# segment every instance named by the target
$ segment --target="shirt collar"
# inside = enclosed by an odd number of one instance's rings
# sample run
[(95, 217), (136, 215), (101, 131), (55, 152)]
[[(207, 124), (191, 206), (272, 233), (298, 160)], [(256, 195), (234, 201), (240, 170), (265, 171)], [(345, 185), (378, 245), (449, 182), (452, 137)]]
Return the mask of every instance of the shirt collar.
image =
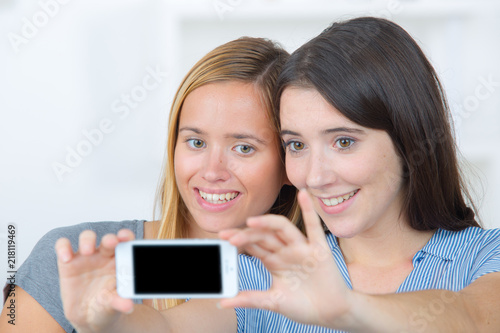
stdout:
[(453, 260), (456, 256), (462, 246), (469, 241), (469, 240), (475, 233), (473, 229), (479, 229), (477, 228), (469, 228), (462, 231), (450, 231), (442, 229), (438, 229), (427, 243), (419, 252), (425, 253), (447, 260)]

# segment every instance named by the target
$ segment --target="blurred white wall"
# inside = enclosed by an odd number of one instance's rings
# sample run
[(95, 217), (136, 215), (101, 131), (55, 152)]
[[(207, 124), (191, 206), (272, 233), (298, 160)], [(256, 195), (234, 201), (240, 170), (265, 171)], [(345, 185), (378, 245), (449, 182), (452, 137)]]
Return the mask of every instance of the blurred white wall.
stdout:
[[(500, 6), (498, 1), (404, 0), (288, 0), (206, 0), (202, 1), (144, 0), (71, 1), (67, 0), (14, 1), (4, 0), (0, 3), (0, 109), (0, 257), (5, 258), (7, 224), (17, 225), (17, 265), (25, 259), (38, 239), (50, 229), (86, 221), (152, 219), (153, 201), (165, 147), (167, 118), (172, 97), (182, 77), (199, 58), (217, 45), (244, 35), (274, 38), (291, 51), (326, 28), (332, 21), (366, 15), (381, 16), (398, 22), (417, 39), (435, 66), (444, 83), (454, 114), (458, 139), (464, 156), (476, 174), (470, 181), (476, 185), (483, 223), (486, 227), (500, 227), (500, 215), (495, 206), (500, 203), (500, 133), (500, 38)], [(6, 260), (0, 259), (0, 271), (4, 271)]]

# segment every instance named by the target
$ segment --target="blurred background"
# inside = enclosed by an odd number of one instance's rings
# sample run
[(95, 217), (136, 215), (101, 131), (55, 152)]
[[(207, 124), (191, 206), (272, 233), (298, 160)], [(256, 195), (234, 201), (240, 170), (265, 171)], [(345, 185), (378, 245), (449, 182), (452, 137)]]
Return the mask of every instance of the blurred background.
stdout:
[[(110, 0), (104, 1), (48, 0), (30, 1), (0, 0), (0, 238), (0, 258), (6, 257), (7, 225), (16, 225), (17, 268), (27, 257), (38, 239), (52, 228), (90, 221), (115, 221), (129, 219), (152, 219), (155, 193), (163, 159), (168, 115), (172, 98), (183, 76), (196, 61), (216, 46), (244, 35), (270, 38), (279, 42), (290, 52), (319, 33), (334, 21), (369, 15), (390, 19), (401, 25), (417, 40), (432, 62), (442, 80), (453, 112), (456, 134), (474, 191), (483, 224), (487, 227), (500, 227), (500, 160), (500, 1), (494, 0), (239, 0)], [(6, 259), (0, 259), (0, 271), (6, 271)]]

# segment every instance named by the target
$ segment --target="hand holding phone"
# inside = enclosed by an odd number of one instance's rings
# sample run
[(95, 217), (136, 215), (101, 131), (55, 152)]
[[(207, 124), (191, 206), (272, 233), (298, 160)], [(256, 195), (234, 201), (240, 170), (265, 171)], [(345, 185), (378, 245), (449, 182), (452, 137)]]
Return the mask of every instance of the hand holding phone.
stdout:
[(114, 326), (123, 313), (129, 313), (134, 307), (132, 300), (120, 298), (116, 293), (115, 249), (118, 243), (132, 241), (135, 236), (131, 230), (124, 229), (116, 234), (107, 234), (101, 240), (100, 245), (96, 247), (97, 236), (94, 231), (86, 230), (79, 235), (78, 249), (74, 251), (70, 240), (66, 238), (58, 239), (55, 246), (59, 276), (61, 298), (65, 316), (77, 332), (87, 332), (91, 326), (91, 332), (108, 332), (110, 327)]
[(213, 239), (176, 239), (174, 240), (138, 240), (119, 244), (116, 248), (116, 258), (117, 292), (122, 298), (223, 298), (234, 297), (238, 291), (237, 249), (226, 241)]

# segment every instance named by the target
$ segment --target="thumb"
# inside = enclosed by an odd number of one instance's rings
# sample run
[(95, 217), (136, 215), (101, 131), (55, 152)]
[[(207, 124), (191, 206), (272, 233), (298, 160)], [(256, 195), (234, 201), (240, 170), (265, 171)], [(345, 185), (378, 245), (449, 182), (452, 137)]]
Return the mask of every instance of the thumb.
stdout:
[(236, 307), (247, 308), (257, 308), (264, 309), (277, 312), (279, 311), (279, 304), (283, 302), (284, 295), (282, 291), (276, 290), (274, 291), (270, 290), (265, 291), (243, 291), (239, 293), (236, 297), (228, 299), (221, 300), (219, 304), (223, 308), (232, 308)]

